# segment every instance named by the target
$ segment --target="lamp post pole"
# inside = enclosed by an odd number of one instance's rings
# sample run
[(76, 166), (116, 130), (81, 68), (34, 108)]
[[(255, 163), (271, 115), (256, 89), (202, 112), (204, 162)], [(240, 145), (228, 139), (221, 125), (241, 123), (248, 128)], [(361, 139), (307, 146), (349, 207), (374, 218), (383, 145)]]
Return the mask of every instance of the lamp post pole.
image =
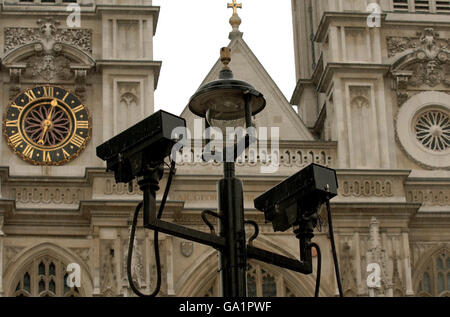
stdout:
[[(242, 154), (240, 145), (246, 145), (242, 148), (247, 148), (249, 140), (248, 134), (245, 138), (230, 146), (226, 145), (223, 150), (224, 178), (217, 183), (220, 236), (225, 242), (225, 247), (220, 250), (220, 265), (222, 292), (223, 297), (246, 297), (247, 291), (246, 279), (247, 257), (242, 181), (235, 177), (235, 160)], [(233, 73), (228, 66), (231, 60), (231, 50), (226, 47), (221, 49), (221, 60), (223, 64), (218, 80), (209, 83), (200, 88), (190, 101), (189, 108), (195, 114), (204, 118), (206, 127), (222, 127), (223, 131), (229, 128), (243, 127), (242, 123), (247, 128), (252, 127), (252, 115), (256, 115), (264, 109), (266, 102), (262, 94), (255, 90), (255, 88), (246, 82), (234, 79)]]
[(226, 245), (220, 254), (220, 265), (222, 292), (222, 296), (227, 297), (246, 297), (247, 292), (246, 277), (246, 265), (247, 261), (246, 250), (246, 243), (244, 217), (243, 194), (243, 189), (242, 182), (235, 177), (235, 162), (224, 162), (224, 178), (218, 182), (218, 187), (220, 223), (220, 236), (225, 238)]

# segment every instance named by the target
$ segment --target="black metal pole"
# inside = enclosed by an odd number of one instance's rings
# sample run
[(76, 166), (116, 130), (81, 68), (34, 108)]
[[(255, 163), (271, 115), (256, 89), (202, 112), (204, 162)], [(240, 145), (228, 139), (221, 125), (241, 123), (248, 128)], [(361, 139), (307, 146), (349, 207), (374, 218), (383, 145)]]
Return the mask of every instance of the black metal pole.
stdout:
[(224, 179), (220, 180), (218, 184), (219, 208), (221, 217), (220, 224), (220, 235), (226, 239), (226, 245), (220, 256), (220, 266), (222, 290), (222, 297), (228, 297), (241, 298), (247, 296), (246, 272), (247, 261), (246, 250), (246, 243), (244, 217), (243, 192), (242, 182), (235, 177), (235, 162), (224, 162)]

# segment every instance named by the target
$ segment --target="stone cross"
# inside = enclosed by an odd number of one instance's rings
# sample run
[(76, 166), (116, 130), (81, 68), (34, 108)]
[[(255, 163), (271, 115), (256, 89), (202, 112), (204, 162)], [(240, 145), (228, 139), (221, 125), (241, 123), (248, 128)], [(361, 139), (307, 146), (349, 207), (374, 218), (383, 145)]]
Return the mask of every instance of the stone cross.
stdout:
[(233, 3), (229, 4), (227, 4), (227, 8), (233, 8), (233, 14), (237, 14), (237, 10), (238, 8), (242, 9), (242, 4), (239, 4), (235, 2), (238, 0), (233, 0)]

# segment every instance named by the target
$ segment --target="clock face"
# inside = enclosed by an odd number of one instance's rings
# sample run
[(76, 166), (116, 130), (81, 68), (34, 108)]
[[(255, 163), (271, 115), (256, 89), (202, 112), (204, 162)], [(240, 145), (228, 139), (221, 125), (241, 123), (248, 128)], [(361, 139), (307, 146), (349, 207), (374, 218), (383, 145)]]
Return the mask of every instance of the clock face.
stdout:
[(61, 165), (67, 163), (77, 157), (85, 148), (91, 136), (91, 120), (88, 110), (76, 96), (63, 88), (52, 86), (39, 86), (23, 92), (12, 100), (5, 112), (3, 126), (3, 131), (9, 145), (20, 158), (35, 165)]

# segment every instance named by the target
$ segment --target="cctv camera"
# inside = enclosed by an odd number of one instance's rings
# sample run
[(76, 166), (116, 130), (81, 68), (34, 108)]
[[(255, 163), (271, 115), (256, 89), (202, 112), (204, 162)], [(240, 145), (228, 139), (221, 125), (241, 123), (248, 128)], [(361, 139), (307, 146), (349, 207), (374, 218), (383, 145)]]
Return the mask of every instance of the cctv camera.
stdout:
[(267, 222), (271, 222), (275, 231), (285, 231), (295, 225), (300, 221), (302, 216), (309, 216), (317, 212), (323, 203), (337, 195), (338, 182), (335, 170), (314, 164), (312, 164), (273, 188), (254, 200), (255, 208), (265, 213), (265, 218)]
[(172, 148), (178, 140), (174, 139), (173, 131), (178, 131), (186, 128), (186, 120), (161, 110), (157, 112), (111, 139), (103, 144), (97, 147), (97, 156), (107, 162), (107, 170), (114, 171), (116, 182), (130, 183), (135, 177), (142, 176), (148, 166), (153, 166), (162, 164), (165, 158), (170, 155)]

